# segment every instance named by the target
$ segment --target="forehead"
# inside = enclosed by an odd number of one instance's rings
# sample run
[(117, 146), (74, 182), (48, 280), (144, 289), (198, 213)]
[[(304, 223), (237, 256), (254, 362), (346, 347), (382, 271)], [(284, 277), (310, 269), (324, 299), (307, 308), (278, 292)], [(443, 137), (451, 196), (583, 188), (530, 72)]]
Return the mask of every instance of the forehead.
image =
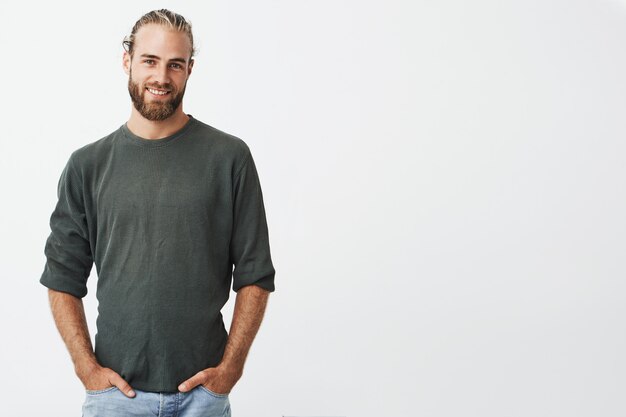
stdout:
[(191, 42), (188, 36), (183, 32), (174, 31), (163, 25), (157, 24), (148, 24), (143, 26), (136, 32), (135, 36), (134, 53), (138, 55), (141, 54), (147, 54), (156, 55), (164, 59), (174, 56), (189, 57), (191, 50)]

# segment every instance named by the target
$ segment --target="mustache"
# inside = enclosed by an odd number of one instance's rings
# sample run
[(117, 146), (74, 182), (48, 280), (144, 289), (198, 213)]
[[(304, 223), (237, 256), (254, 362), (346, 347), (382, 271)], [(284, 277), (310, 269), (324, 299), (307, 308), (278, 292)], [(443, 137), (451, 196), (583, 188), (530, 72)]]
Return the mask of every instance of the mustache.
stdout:
[(165, 84), (161, 85), (162, 84), (156, 84), (150, 85), (146, 84), (144, 89), (146, 88), (150, 88), (162, 90), (174, 91), (174, 90), (173, 86), (169, 84)]

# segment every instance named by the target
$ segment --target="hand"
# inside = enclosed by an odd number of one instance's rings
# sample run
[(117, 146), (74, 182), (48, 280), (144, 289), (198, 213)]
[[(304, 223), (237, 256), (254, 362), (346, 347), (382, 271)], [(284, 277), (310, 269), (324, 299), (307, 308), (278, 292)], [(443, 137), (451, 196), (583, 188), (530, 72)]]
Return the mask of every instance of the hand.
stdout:
[(89, 368), (89, 369), (78, 374), (79, 378), (82, 382), (86, 390), (100, 390), (115, 386), (128, 397), (134, 397), (135, 393), (132, 388), (118, 373), (111, 369), (96, 365)]
[(180, 392), (186, 392), (195, 388), (199, 385), (202, 385), (209, 390), (218, 394), (229, 394), (236, 383), (242, 375), (242, 371), (228, 368), (222, 365), (218, 365), (217, 367), (209, 368), (203, 370), (199, 372), (192, 377), (180, 384), (178, 388)]

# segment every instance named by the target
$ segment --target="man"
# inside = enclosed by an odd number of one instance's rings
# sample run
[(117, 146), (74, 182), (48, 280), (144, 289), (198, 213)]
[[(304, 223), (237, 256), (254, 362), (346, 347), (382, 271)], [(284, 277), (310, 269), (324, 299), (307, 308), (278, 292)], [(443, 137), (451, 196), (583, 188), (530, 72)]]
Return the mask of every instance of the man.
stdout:
[[(219, 130), (183, 112), (182, 100), (193, 65), (194, 46), (190, 23), (179, 15), (165, 9), (149, 12), (137, 21), (124, 43), (123, 68), (129, 77), (128, 88), (133, 104), (129, 120), (109, 135), (73, 151), (58, 182), (58, 202), (50, 218), (51, 233), (44, 246), (47, 260), (40, 282), (49, 289), (50, 304), (57, 327), (69, 351), (76, 373), (86, 389), (83, 416), (231, 416), (228, 395), (242, 375), (245, 358), (262, 320), (269, 293), (274, 291), (274, 277), (263, 198), (255, 164), (246, 142)], [(97, 269), (98, 319), (93, 352), (82, 301), (87, 292), (86, 282), (94, 262)], [(229, 298), (230, 284), (237, 294), (231, 328), (227, 334), (220, 310)]]

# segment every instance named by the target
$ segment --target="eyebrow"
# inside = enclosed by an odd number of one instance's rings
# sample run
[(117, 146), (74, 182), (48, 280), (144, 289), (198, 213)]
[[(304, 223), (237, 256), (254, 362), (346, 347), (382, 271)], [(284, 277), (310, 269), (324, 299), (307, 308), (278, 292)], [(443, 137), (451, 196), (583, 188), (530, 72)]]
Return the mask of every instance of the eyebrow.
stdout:
[[(179, 62), (185, 64), (188, 62), (183, 58), (177, 57), (178, 58), (173, 58), (168, 61), (173, 62)], [(161, 59), (161, 58), (155, 55), (149, 54), (141, 54), (140, 57), (143, 57), (153, 59)]]

